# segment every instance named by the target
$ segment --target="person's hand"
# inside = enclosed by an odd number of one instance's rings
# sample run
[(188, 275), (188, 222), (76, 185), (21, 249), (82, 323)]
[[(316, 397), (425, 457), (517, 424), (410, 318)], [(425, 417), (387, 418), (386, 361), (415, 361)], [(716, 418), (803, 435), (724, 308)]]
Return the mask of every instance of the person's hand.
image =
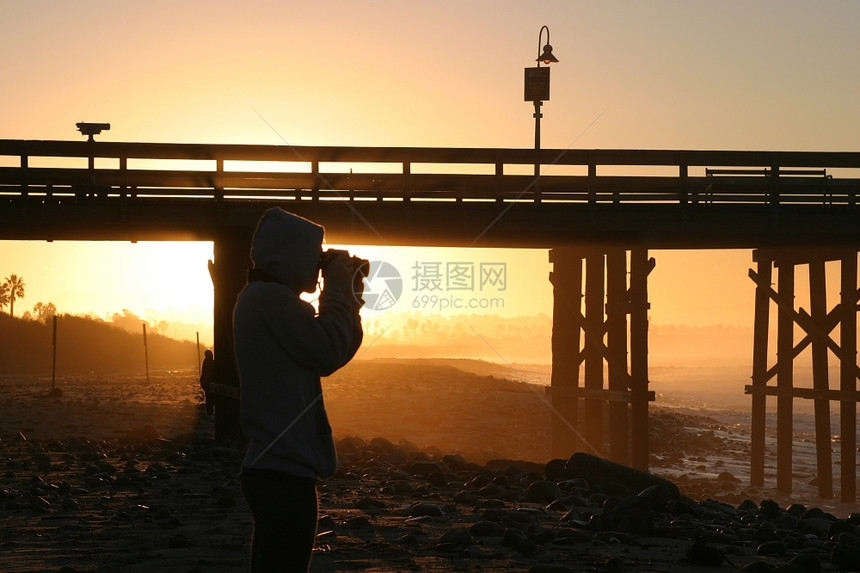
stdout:
[(332, 249), (325, 252), (322, 261), (322, 275), (324, 279), (342, 279), (351, 280), (352, 271), (351, 266), (351, 259), (348, 252), (341, 250), (336, 250)]

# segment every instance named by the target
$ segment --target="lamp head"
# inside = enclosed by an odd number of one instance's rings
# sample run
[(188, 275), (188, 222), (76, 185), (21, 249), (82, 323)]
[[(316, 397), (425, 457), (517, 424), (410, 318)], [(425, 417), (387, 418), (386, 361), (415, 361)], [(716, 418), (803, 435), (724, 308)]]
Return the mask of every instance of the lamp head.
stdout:
[(535, 60), (545, 64), (556, 63), (559, 61), (552, 53), (552, 47), (549, 43), (543, 46), (543, 53)]

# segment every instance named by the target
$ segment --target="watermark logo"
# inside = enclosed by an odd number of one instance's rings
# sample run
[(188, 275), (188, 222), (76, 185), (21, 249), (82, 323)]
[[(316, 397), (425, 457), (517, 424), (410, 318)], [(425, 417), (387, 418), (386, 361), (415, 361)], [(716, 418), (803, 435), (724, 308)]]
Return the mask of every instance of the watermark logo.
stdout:
[(412, 308), (440, 312), (448, 310), (473, 311), (478, 310), (498, 310), (504, 308), (505, 299), (501, 296), (489, 296), (507, 291), (507, 267), (505, 262), (441, 261), (415, 261), (411, 274), (413, 293), (411, 304)]
[[(410, 298), (407, 302), (412, 308), (433, 311), (460, 310), (464, 311), (487, 310), (499, 310), (505, 308), (505, 300), (502, 295), (507, 289), (507, 262), (438, 261), (416, 260), (410, 267), (409, 284), (411, 288)], [(404, 295), (405, 281), (397, 268), (388, 261), (370, 261), (367, 276), (363, 278), (365, 309), (383, 311), (393, 308)], [(362, 294), (356, 290), (356, 295)]]
[(385, 261), (374, 261), (369, 262), (368, 274), (364, 279), (364, 287), (363, 296), (365, 303), (365, 307), (371, 310), (380, 311), (388, 310), (395, 305), (402, 295), (403, 291), (403, 280), (397, 268), (393, 265)]
[(461, 291), (502, 292), (507, 289), (507, 268), (505, 262), (464, 262), (415, 261), (412, 270), (413, 290), (417, 292)]

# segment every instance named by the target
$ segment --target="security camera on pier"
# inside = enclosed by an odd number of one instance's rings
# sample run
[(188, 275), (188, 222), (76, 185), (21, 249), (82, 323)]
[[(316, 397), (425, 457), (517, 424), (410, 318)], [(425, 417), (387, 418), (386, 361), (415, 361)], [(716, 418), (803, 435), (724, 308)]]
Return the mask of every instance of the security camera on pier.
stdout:
[(93, 141), (93, 136), (99, 134), (103, 131), (110, 130), (110, 123), (100, 123), (80, 122), (75, 125), (82, 135), (88, 136), (88, 141)]

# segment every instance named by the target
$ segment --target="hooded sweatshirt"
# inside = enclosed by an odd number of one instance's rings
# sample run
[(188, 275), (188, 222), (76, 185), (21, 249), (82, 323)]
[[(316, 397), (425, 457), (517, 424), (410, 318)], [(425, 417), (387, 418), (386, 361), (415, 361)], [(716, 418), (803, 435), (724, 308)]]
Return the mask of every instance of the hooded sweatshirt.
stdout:
[(331, 431), (323, 403), (320, 377), (329, 375), (349, 361), (354, 355), (362, 341), (359, 305), (352, 291), (352, 270), (347, 260), (335, 260), (323, 270), (325, 286), (320, 296), (318, 314), (311, 304), (299, 298), (300, 293), (313, 291), (316, 287), (322, 250), (323, 227), (279, 208), (271, 208), (259, 220), (253, 239), (251, 254), (253, 268), (249, 273), (249, 281), (239, 295), (233, 314), (234, 343), (240, 382), (242, 427), (249, 442), (242, 468), (273, 470), (304, 478), (328, 477), (336, 470), (337, 462)]

